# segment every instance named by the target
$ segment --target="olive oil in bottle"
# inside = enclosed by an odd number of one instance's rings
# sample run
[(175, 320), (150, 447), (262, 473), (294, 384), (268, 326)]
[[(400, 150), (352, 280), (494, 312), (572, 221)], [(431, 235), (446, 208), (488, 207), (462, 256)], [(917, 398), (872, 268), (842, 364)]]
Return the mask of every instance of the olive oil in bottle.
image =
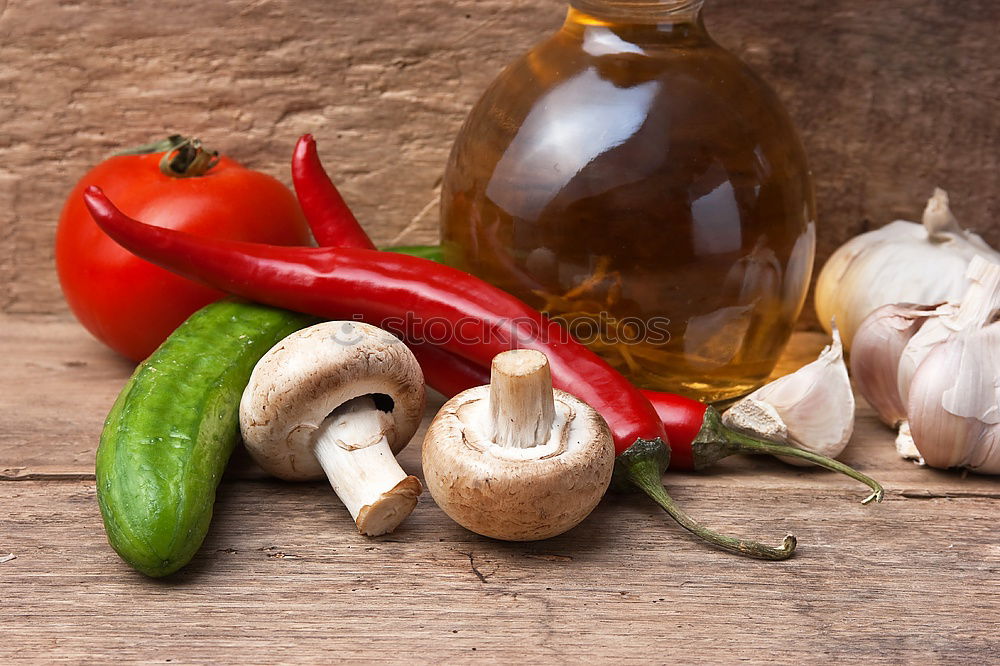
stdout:
[(506, 290), (564, 322), (576, 336), (642, 387), (681, 392), (701, 399), (718, 400), (744, 394), (762, 383), (772, 370), (800, 312), (811, 275), (815, 240), (815, 214), (811, 179), (801, 143), (778, 98), (762, 80), (707, 35), (701, 16), (701, 2), (670, 0), (574, 0), (562, 28), (506, 69), (477, 102), (456, 140), (446, 172), (442, 195), (442, 238), (447, 261)]

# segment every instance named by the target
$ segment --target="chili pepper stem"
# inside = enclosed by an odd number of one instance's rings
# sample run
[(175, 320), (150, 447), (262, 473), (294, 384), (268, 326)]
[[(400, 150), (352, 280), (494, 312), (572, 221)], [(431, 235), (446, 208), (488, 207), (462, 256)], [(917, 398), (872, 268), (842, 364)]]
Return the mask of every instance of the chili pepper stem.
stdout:
[(719, 412), (710, 406), (705, 413), (703, 426), (693, 443), (696, 470), (708, 466), (722, 458), (735, 454), (789, 456), (804, 459), (820, 467), (843, 474), (868, 486), (873, 492), (861, 502), (865, 505), (873, 502), (882, 502), (884, 495), (884, 489), (877, 481), (845, 464), (827, 457), (796, 447), (751, 437), (723, 425)]
[(717, 533), (698, 523), (679, 507), (668, 494), (662, 483), (662, 475), (669, 463), (669, 449), (660, 439), (646, 440), (640, 439), (618, 457), (617, 465), (620, 473), (661, 507), (682, 527), (710, 544), (727, 551), (758, 559), (777, 561), (790, 558), (796, 549), (796, 538), (792, 535), (787, 535), (779, 549), (754, 541), (735, 538)]

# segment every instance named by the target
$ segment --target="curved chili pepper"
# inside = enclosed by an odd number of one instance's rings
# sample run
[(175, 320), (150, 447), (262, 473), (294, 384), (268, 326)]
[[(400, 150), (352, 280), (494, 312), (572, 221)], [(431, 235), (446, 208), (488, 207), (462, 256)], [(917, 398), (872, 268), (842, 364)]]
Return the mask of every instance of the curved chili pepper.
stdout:
[[(418, 257), (363, 249), (284, 247), (206, 238), (136, 222), (117, 210), (98, 188), (92, 186), (83, 193), (87, 206), (100, 227), (128, 250), (179, 274), (252, 300), (333, 319), (351, 319), (360, 313), (366, 321), (393, 331), (408, 340), (426, 340), (435, 317), (456, 327), (464, 321), (480, 326), (478, 340), (467, 331), (448, 336), (441, 346), (483, 367), (499, 352), (517, 348), (535, 349), (548, 355), (554, 386), (569, 390), (598, 410), (607, 421), (616, 446), (618, 475), (645, 492), (684, 528), (719, 548), (756, 558), (772, 560), (788, 559), (795, 551), (796, 539), (788, 534), (779, 548), (715, 533), (694, 521), (669, 498), (661, 480), (670, 458), (663, 426), (649, 401), (621, 375), (591, 351), (567, 335), (563, 327), (507, 293), (468, 274)], [(420, 318), (406, 315), (419, 312)]]
[(557, 387), (573, 390), (607, 418), (619, 454), (640, 438), (663, 439), (665, 434), (654, 409), (642, 394), (594, 353), (570, 337), (560, 325), (505, 292), (462, 271), (408, 255), (353, 248), (286, 247), (203, 238), (137, 222), (120, 213), (98, 188), (88, 188), (84, 195), (93, 216), (111, 237), (143, 258), (164, 265), (188, 278), (216, 285), (242, 297), (332, 319), (349, 319), (359, 314), (372, 323), (399, 333), (404, 339), (421, 341), (436, 338), (435, 325), (447, 325), (450, 333), (441, 346), (479, 365), (487, 366), (495, 355), (514, 348), (534, 349), (547, 354)]
[[(296, 195), (316, 241), (320, 246), (377, 249), (342, 197), (320, 161), (315, 140), (311, 134), (304, 134), (296, 143), (291, 162), (291, 171)], [(429, 384), (441, 393), (450, 397), (470, 387), (489, 383), (489, 372), (480, 370), (476, 364), (429, 344), (410, 341), (408, 345), (426, 374), (435, 377)], [(394, 247), (393, 251), (434, 260), (441, 260), (440, 247)], [(480, 383), (468, 385), (469, 380)]]
[[(862, 503), (882, 500), (885, 491), (875, 480), (838, 461), (794, 447), (752, 438), (724, 426), (717, 411), (704, 403), (679, 395), (648, 390), (641, 390), (656, 411), (665, 429), (671, 452), (670, 469), (692, 471), (704, 469), (733, 454), (790, 456), (807, 460), (821, 467), (844, 474), (869, 486), (873, 492)], [(306, 134), (300, 138), (293, 153), (292, 171), (297, 193), (309, 193), (298, 198), (304, 214), (320, 246), (371, 248), (375, 247), (336, 189), (321, 163), (313, 136)], [(410, 347), (423, 369), (428, 384), (449, 397), (463, 390), (489, 383), (488, 366), (480, 366), (434, 345), (411, 342)], [(394, 251), (439, 259), (440, 247), (426, 246), (418, 248), (394, 248)]]
[(307, 133), (299, 139), (293, 152), (291, 170), (294, 189), (303, 210), (309, 210), (309, 222), (316, 240), (320, 246), (338, 246), (377, 249), (353, 214), (320, 162), (313, 137)]

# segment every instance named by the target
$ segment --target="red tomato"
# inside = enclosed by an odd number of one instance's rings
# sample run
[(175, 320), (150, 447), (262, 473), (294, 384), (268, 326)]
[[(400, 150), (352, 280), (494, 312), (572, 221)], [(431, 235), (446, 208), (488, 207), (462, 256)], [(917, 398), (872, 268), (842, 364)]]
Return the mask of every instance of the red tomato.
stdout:
[(265, 174), (247, 169), (225, 156), (204, 175), (177, 179), (160, 173), (159, 164), (163, 153), (112, 157), (95, 167), (78, 182), (63, 209), (57, 230), (55, 256), (63, 294), (76, 317), (94, 336), (118, 352), (136, 361), (146, 358), (188, 315), (225, 295), (182, 278), (132, 255), (106, 236), (95, 223), (83, 203), (82, 192), (88, 185), (99, 185), (125, 213), (150, 224), (218, 238), (288, 245), (310, 245), (310, 233), (295, 197), (282, 183)]

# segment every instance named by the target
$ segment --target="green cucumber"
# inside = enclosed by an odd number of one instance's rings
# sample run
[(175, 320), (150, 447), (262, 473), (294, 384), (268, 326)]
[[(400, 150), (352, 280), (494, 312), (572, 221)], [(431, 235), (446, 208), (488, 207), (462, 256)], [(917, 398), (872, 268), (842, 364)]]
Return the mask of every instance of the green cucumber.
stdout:
[(124, 561), (150, 577), (166, 576), (189, 563), (205, 538), (212, 516), (216, 490), (239, 435), (239, 401), (256, 363), (269, 349), (290, 333), (316, 322), (313, 318), (262, 305), (226, 300), (208, 305), (191, 316), (136, 370), (118, 397), (105, 422), (96, 459), (97, 496), (109, 542)]

